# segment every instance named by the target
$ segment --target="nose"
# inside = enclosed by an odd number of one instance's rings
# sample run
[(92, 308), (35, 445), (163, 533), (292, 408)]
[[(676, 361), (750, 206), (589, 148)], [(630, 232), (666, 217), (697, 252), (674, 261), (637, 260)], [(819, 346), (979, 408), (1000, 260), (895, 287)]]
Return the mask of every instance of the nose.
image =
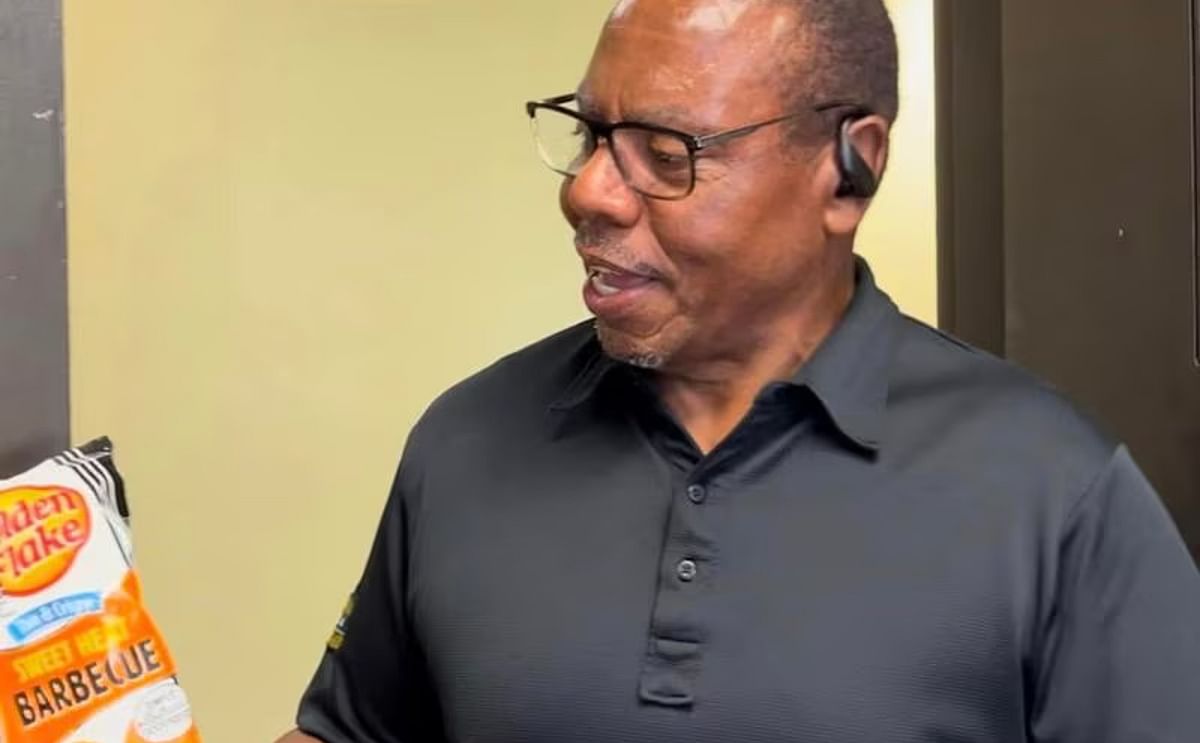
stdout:
[(575, 176), (565, 178), (560, 194), (561, 206), (569, 222), (576, 224), (583, 221), (601, 220), (619, 227), (632, 227), (640, 218), (643, 205), (642, 197), (628, 185), (617, 164), (609, 142), (601, 141)]

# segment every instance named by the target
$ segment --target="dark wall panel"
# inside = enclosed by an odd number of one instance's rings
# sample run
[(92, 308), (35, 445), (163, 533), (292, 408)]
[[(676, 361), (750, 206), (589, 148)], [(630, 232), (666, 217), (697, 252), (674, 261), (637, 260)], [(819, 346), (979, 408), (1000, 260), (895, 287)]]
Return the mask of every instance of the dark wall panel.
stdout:
[(66, 444), (68, 437), (68, 383), (66, 269), (63, 172), (61, 15), (58, 0), (0, 0), (0, 473), (10, 474)]
[(985, 1), (937, 0), (935, 7), (937, 35), (942, 42), (937, 47), (939, 306), (939, 324), (945, 329), (997, 355), (1005, 353), (1004, 306), (1004, 267), (1002, 50), (1000, 2)]

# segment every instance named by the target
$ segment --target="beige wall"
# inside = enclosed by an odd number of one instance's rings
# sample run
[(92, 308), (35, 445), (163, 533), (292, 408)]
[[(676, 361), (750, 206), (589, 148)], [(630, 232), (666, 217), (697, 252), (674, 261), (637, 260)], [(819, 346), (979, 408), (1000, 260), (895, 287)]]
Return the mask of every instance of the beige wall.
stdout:
[(932, 325), (937, 323), (935, 104), (933, 22), (933, 0), (888, 0), (899, 37), (901, 49), (901, 115), (894, 132), (890, 165), (879, 194), (857, 241), (859, 250), (871, 263), (881, 284), (896, 300), (904, 311)]
[[(67, 116), (74, 437), (111, 433), (130, 486), (137, 544), (150, 600), (178, 659), (209, 741), (264, 741), (285, 727), (344, 597), (357, 577), (406, 430), (428, 401), (448, 384), (506, 352), (584, 316), (577, 297), (578, 271), (554, 205), (555, 184), (534, 159), (520, 102), (570, 89), (576, 82), (608, 0), (169, 0), (66, 0)], [(893, 172), (864, 239), (884, 281), (910, 310), (929, 318), (934, 314), (930, 81), (913, 71)], [(927, 69), (929, 0), (897, 2), (911, 69)]]

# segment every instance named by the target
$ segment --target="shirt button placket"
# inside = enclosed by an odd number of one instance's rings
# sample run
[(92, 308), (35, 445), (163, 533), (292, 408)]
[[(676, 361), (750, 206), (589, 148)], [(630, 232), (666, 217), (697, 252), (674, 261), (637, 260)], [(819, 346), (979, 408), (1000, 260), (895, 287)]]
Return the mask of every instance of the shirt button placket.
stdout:
[(704, 643), (709, 628), (705, 615), (706, 600), (713, 587), (716, 546), (710, 522), (718, 515), (712, 512), (711, 485), (701, 480), (700, 473), (696, 471), (688, 480), (674, 486), (666, 542), (661, 556), (659, 589), (656, 595), (652, 617), (650, 643), (639, 681), (639, 696), (643, 702), (670, 707), (689, 707), (695, 702), (695, 683), (701, 671)]

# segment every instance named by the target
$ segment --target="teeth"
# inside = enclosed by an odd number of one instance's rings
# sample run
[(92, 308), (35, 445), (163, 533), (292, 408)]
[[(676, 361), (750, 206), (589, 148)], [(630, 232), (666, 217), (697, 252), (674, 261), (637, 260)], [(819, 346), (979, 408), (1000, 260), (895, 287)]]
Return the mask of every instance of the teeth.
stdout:
[(592, 270), (590, 277), (590, 281), (593, 288), (602, 296), (612, 296), (620, 293), (622, 289), (608, 285), (605, 280), (609, 273), (601, 270)]

